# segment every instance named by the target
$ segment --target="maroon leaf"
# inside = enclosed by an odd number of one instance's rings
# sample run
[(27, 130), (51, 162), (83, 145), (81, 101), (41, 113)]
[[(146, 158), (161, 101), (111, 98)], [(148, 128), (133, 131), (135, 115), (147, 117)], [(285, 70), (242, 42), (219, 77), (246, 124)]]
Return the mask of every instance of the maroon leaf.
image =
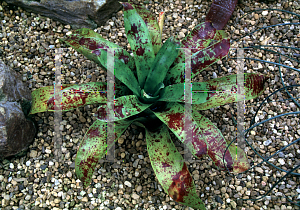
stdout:
[(213, 27), (217, 29), (218, 30), (223, 29), (225, 25), (226, 25), (232, 14), (234, 10), (238, 0), (213, 0), (213, 2), (209, 11), (206, 17), (206, 21), (208, 21), (212, 22)]

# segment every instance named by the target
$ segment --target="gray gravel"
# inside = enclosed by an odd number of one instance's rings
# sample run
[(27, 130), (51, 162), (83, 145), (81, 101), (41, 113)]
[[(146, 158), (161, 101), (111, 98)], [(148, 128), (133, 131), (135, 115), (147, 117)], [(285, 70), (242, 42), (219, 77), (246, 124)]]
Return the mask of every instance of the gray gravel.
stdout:
[[(162, 189), (151, 167), (142, 129), (135, 126), (130, 127), (116, 142), (116, 155), (121, 168), (113, 168), (110, 163), (99, 163), (93, 176), (91, 187), (84, 191), (75, 175), (74, 164), (77, 148), (86, 131), (95, 119), (92, 114), (98, 106), (94, 105), (63, 113), (63, 147), (64, 163), (54, 159), (54, 145), (52, 141), (54, 129), (54, 114), (49, 112), (36, 114), (35, 119), (38, 123), (38, 135), (26, 156), (3, 160), (0, 169), (0, 197), (2, 209), (88, 209), (192, 209), (174, 202)], [(53, 84), (54, 78), (54, 48), (67, 47), (57, 41), (71, 31), (71, 27), (38, 15), (26, 12), (19, 8), (12, 9), (2, 2), (0, 12), (2, 30), (0, 32), (0, 54), (5, 63), (22, 75), (24, 81), (29, 80), (31, 90)], [(266, 198), (256, 201), (242, 201), (237, 198), (253, 199), (264, 195), (285, 173), (267, 164), (263, 164), (243, 174), (235, 176), (216, 170), (209, 158), (204, 158), (195, 163), (187, 163), (196, 185), (197, 192), (206, 205), (207, 209), (300, 209), (288, 202), (285, 196), (299, 196), (300, 190), (299, 179), (293, 176), (280, 183)], [(299, 23), (299, 19), (288, 14), (275, 11), (266, 11), (253, 13), (236, 22), (246, 12), (254, 9), (263, 8), (285, 9), (299, 14), (300, 4), (296, 1), (278, 1), (270, 4), (242, 0), (225, 29), (234, 40), (245, 34), (267, 25), (286, 22)], [(205, 19), (205, 15), (211, 3), (210, 1), (158, 1), (163, 3), (146, 4), (150, 11), (157, 14), (161, 11), (167, 11), (163, 35), (164, 41), (173, 34), (184, 38), (192, 28)], [(269, 156), (284, 146), (299, 138), (300, 134), (299, 116), (290, 115), (282, 118), (275, 119), (253, 129), (246, 138), (250, 144), (263, 156)], [(93, 81), (105, 81), (105, 71), (73, 50), (64, 50), (62, 62), (63, 83), (83, 83)], [(231, 43), (233, 47), (264, 44), (300, 47), (299, 25), (287, 25), (259, 31), (236, 42)], [(273, 91), (282, 87), (278, 66), (266, 64), (251, 60), (245, 60), (245, 72), (259, 72), (271, 76), (269, 86), (260, 98), (246, 102), (245, 117), (245, 127), (248, 128), (259, 103)], [(236, 105), (230, 104), (222, 107), (200, 112), (218, 125), (226, 139), (231, 140), (236, 131), (232, 117), (236, 109)], [(280, 114), (300, 110), (292, 101), (282, 100), (289, 97), (284, 91), (271, 97), (272, 102), (265, 104), (254, 120), (258, 122)], [(105, 38), (129, 50), (129, 45), (125, 36), (122, 10), (103, 27), (96, 29)], [(236, 73), (236, 59), (224, 59), (200, 73), (194, 81), (202, 81)], [(270, 160), (273, 164), (286, 170), (290, 170), (300, 163), (300, 151), (298, 142)], [(262, 50), (245, 50), (245, 57), (265, 59), (273, 62), (278, 61), (278, 56)], [(281, 68), (285, 85), (300, 84), (299, 72)], [(251, 165), (255, 165), (262, 161), (248, 145), (246, 149)], [(300, 69), (296, 61), (282, 57), (281, 61), (286, 65)], [(300, 52), (289, 49), (279, 49), (284, 53), (291, 56)], [(183, 152), (183, 146), (172, 136), (179, 151)], [(295, 98), (300, 97), (298, 89), (294, 88), (291, 93)], [(233, 49), (229, 55), (236, 58), (236, 53)]]

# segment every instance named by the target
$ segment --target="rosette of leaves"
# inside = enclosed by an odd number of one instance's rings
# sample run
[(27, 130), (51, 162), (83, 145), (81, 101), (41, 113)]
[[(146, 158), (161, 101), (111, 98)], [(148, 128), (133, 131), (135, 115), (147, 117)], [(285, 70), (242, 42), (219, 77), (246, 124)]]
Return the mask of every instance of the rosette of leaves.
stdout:
[[(184, 128), (185, 102), (185, 60), (184, 51), (178, 48), (191, 48), (191, 77), (195, 75), (227, 55), (230, 48), (230, 43), (227, 34), (222, 29), (230, 17), (237, 1), (215, 1), (212, 6), (205, 22), (198, 24), (181, 42), (171, 36), (163, 44), (161, 37), (165, 13), (161, 12), (158, 21), (143, 5), (132, 3), (123, 3), (125, 30), (133, 55), (113, 43), (106, 40), (92, 30), (83, 28), (73, 32), (64, 42), (102, 67), (108, 69), (107, 48), (114, 48), (114, 66), (115, 84), (114, 117), (115, 141), (119, 138), (132, 122), (145, 128), (148, 154), (154, 171), (163, 189), (175, 201), (197, 209), (205, 209), (203, 202), (197, 195), (194, 183), (181, 154), (177, 150), (169, 135), (169, 131), (173, 132), (180, 141), (187, 146), (195, 158), (200, 158), (207, 154), (217, 167), (222, 170), (228, 169), (232, 172), (238, 173), (247, 170), (249, 166), (245, 152), (241, 149), (229, 144), (224, 138), (218, 128), (209, 120), (200, 114), (197, 110), (204, 110), (245, 99), (254, 99), (264, 92), (266, 76), (252, 73), (244, 74), (245, 95), (237, 97), (237, 75), (226, 76), (205, 82), (192, 82), (192, 114), (188, 131), (192, 134), (192, 138), (187, 138), (187, 132)], [(91, 82), (84, 84), (74, 84), (62, 85), (62, 99), (61, 108), (64, 112), (84, 105), (100, 103), (95, 115), (97, 119), (88, 130), (81, 142), (75, 161), (75, 171), (77, 176), (82, 182), (84, 187), (88, 187), (92, 176), (99, 159), (103, 158), (108, 150), (112, 147), (113, 143), (106, 145), (107, 122), (112, 121), (107, 116), (107, 82)], [(52, 85), (35, 90), (32, 94), (33, 102), (30, 114), (47, 111), (54, 111), (54, 89)], [(216, 11), (226, 7), (225, 12)]]

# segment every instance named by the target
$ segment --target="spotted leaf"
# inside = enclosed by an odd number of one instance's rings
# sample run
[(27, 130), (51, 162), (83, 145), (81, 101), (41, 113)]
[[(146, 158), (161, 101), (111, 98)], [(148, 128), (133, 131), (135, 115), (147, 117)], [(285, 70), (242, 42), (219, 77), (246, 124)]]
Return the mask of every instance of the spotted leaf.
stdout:
[[(266, 83), (268, 77), (264, 75), (260, 74), (250, 73), (244, 73), (246, 74), (232, 75), (223, 77), (210, 80), (202, 83), (203, 85), (199, 87), (193, 87), (193, 91), (195, 91), (199, 93), (203, 91), (207, 93), (208, 95), (205, 102), (200, 104), (193, 104), (192, 106), (194, 110), (205, 110), (226, 104), (240, 101), (253, 99), (261, 95), (265, 89)], [(243, 81), (238, 83), (237, 78), (241, 78)], [(242, 84), (239, 89), (238, 84)], [(241, 88), (244, 87), (244, 92)]]
[[(222, 30), (216, 30), (212, 25), (210, 22), (203, 22), (194, 27), (195, 28), (182, 40), (181, 44), (181, 48), (187, 48), (191, 49), (192, 54), (204, 49), (217, 42), (219, 42), (223, 40), (224, 39), (228, 38), (227, 34)], [(179, 54), (174, 63), (176, 64), (180, 63), (184, 63), (185, 59), (185, 55), (183, 50), (180, 50)]]
[(150, 104), (145, 104), (141, 103), (137, 97), (138, 96), (132, 95), (126, 95), (128, 96), (123, 96), (118, 98), (114, 101), (114, 105), (112, 110), (115, 114), (111, 114), (115, 117), (111, 119), (110, 120), (107, 111), (107, 107), (108, 105), (106, 104), (99, 106), (95, 115), (98, 120), (105, 121), (116, 121), (125, 119), (134, 115), (138, 114), (146, 109), (152, 105)]
[(151, 39), (150, 34), (146, 25), (143, 19), (139, 15), (132, 5), (128, 3), (124, 2), (122, 4), (124, 8), (124, 19), (125, 31), (131, 48), (133, 52), (135, 61), (138, 79), (139, 85), (143, 89), (146, 78), (149, 72), (155, 57)]
[[(222, 170), (225, 170), (225, 165), (230, 172), (239, 173), (246, 171), (250, 168), (250, 164), (248, 163), (247, 156), (241, 148), (237, 147), (233, 144), (232, 144), (227, 151), (226, 149), (229, 144), (229, 142), (225, 140), (220, 130), (209, 120), (200, 114), (196, 111), (193, 112), (193, 117), (197, 123), (202, 133), (202, 135), (207, 143), (207, 153), (217, 167)], [(223, 158), (225, 152), (225, 155), (224, 159), (225, 163), (224, 165)]]
[[(213, 160), (214, 164), (222, 170), (225, 170), (225, 165), (230, 172), (239, 173), (247, 169), (248, 163), (244, 152), (240, 149), (238, 149), (238, 156), (232, 148), (226, 151), (228, 143), (223, 137), (221, 133), (216, 126), (215, 126), (207, 119), (195, 111), (192, 111), (192, 117), (188, 125), (184, 125), (184, 120), (185, 110), (183, 105), (176, 103), (170, 103), (167, 107), (163, 112), (155, 112), (156, 116), (167, 125), (170, 129), (180, 141), (186, 145), (191, 152), (196, 158), (200, 158), (207, 155)], [(223, 162), (223, 155), (225, 152), (225, 162)], [(236, 156), (240, 157), (240, 159), (236, 160)], [(191, 138), (187, 138), (188, 133)], [(183, 129), (187, 128), (187, 130)]]
[(61, 40), (71, 47), (88, 58), (88, 59), (93, 61), (99, 65), (103, 67), (100, 62), (98, 58), (99, 55), (98, 55), (92, 52), (97, 49), (114, 48), (114, 55), (115, 59), (122, 60), (123, 63), (128, 66), (131, 70), (135, 69), (134, 59), (133, 58), (127, 51), (123, 49), (119, 46), (105, 39), (99, 34), (90, 29), (84, 28), (76, 30), (64, 40)]
[[(77, 177), (82, 181), (84, 188), (87, 188), (91, 181), (92, 176), (94, 172), (96, 166), (99, 160), (102, 159), (107, 152), (112, 146), (114, 142), (110, 142), (107, 138), (107, 123), (102, 121), (96, 120), (89, 129), (86, 133), (78, 149), (75, 161), (75, 172)], [(115, 141), (119, 138), (131, 123), (131, 121), (119, 121), (114, 123), (114, 129), (115, 133), (114, 140)], [(109, 142), (109, 144), (106, 143)]]
[(157, 53), (162, 45), (161, 34), (158, 23), (155, 16), (148, 10), (142, 5), (138, 3), (132, 3), (130, 0), (129, 2), (139, 15), (144, 21), (147, 27), (151, 38), (154, 54), (158, 54)]
[(146, 135), (147, 149), (152, 167), (154, 171), (159, 182), (163, 188), (166, 193), (175, 201), (193, 208), (200, 209), (205, 209), (204, 204), (201, 199), (197, 196), (195, 186), (191, 175), (187, 168), (187, 166), (182, 157), (171, 140), (168, 130), (166, 126), (162, 126), (155, 132), (150, 132), (146, 130)]
[[(223, 39), (222, 41), (218, 41), (218, 42), (213, 41), (214, 44), (213, 44), (206, 48), (198, 51), (192, 54), (191, 57), (191, 78), (192, 78), (202, 71), (226, 56), (227, 56), (228, 53), (230, 48), (230, 44), (229, 39)], [(181, 82), (185, 80), (185, 63), (178, 63), (178, 64), (168, 71), (164, 80), (164, 83), (169, 84), (174, 84), (183, 83)], [(218, 35), (223, 32), (219, 32), (221, 33), (217, 33)], [(183, 61), (185, 60), (183, 57)]]
[[(106, 103), (106, 83), (98, 82), (93, 82), (77, 85), (73, 84), (66, 85), (62, 85), (61, 88), (62, 92), (61, 93), (61, 105), (56, 107), (56, 109), (60, 108), (61, 110), (66, 111), (74, 109), (81, 106), (98, 103)], [(55, 110), (54, 86), (47, 86), (34, 90), (32, 93), (32, 106), (30, 114), (34, 114), (40, 112), (51, 111)]]
[[(125, 63), (120, 60), (116, 59), (114, 61), (114, 75), (132, 91), (135, 95), (139, 96), (141, 91), (141, 90), (136, 78), (130, 68), (124, 64)], [(98, 58), (102, 65), (106, 68), (107, 68), (107, 51), (103, 49), (98, 49), (92, 52), (96, 53), (98, 56), (99, 54)]]

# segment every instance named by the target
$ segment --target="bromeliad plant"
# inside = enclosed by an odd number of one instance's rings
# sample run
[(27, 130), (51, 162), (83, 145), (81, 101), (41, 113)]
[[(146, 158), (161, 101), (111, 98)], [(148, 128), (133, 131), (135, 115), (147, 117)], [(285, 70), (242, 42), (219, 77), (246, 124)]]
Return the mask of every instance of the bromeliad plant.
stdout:
[[(222, 29), (230, 17), (236, 4), (236, 0), (227, 1), (215, 1), (212, 6), (205, 22), (198, 25), (180, 42), (176, 39), (171, 37), (162, 44), (161, 36), (163, 27), (164, 13), (160, 13), (158, 23), (153, 15), (140, 4), (128, 3), (123, 3), (125, 31), (132, 50), (133, 56), (117, 45), (106, 40), (92, 30), (83, 28), (75, 31), (64, 42), (107, 70), (107, 48), (114, 48), (115, 94), (114, 112), (115, 140), (119, 138), (129, 125), (133, 123), (145, 127), (147, 147), (152, 167), (162, 187), (175, 201), (194, 208), (205, 209), (204, 204), (197, 195), (193, 180), (181, 155), (177, 150), (169, 135), (170, 129), (180, 141), (187, 146), (195, 158), (200, 158), (205, 155), (209, 156), (217, 167), (222, 170), (227, 168), (232, 172), (238, 173), (247, 170), (249, 166), (246, 156), (243, 150), (232, 145), (228, 147), (229, 142), (225, 140), (218, 128), (209, 120), (197, 112), (244, 99), (237, 95), (237, 75), (226, 76), (205, 82), (192, 82), (192, 113), (189, 130), (193, 138), (187, 138), (187, 132), (184, 128), (185, 76), (185, 60), (184, 51), (178, 48), (192, 48), (191, 61), (191, 71), (192, 77), (212, 64), (226, 56), (230, 47), (229, 38)], [(89, 104), (101, 103), (95, 115), (97, 119), (85, 134), (78, 150), (75, 162), (75, 169), (77, 177), (82, 181), (84, 188), (88, 186), (99, 159), (103, 158), (113, 144), (106, 144), (107, 122), (107, 82), (92, 82), (91, 83), (62, 85), (62, 98), (61, 109), (65, 111)], [(54, 89), (52, 85), (35, 90), (32, 94), (33, 102), (30, 114), (47, 111), (54, 111)], [(245, 100), (254, 99), (264, 91), (265, 76), (251, 73), (244, 75)]]

